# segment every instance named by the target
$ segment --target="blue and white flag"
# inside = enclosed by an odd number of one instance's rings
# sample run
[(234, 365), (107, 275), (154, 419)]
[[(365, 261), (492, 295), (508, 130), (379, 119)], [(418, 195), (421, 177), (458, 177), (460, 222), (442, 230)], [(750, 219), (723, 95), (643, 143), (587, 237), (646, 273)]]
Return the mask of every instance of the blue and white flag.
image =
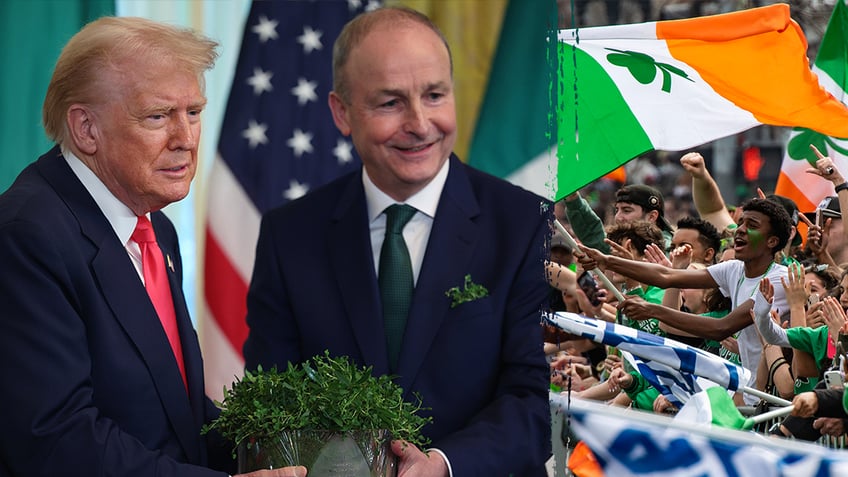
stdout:
[(721, 428), (697, 427), (675, 421), (662, 415), (632, 410), (574, 398), (569, 402), (566, 397), (551, 393), (552, 409), (567, 414), (567, 420), (574, 435), (588, 445), (606, 475), (618, 477), (732, 477), (740, 476), (779, 477), (813, 476), (824, 477), (848, 476), (848, 454), (802, 441), (769, 438), (760, 434)]
[(704, 378), (733, 392), (749, 382), (750, 372), (746, 369), (705, 351), (670, 339), (661, 337), (625, 326), (584, 317), (573, 313), (558, 312), (546, 315), (545, 321), (567, 332), (632, 353), (637, 358), (631, 364), (655, 387), (673, 403), (679, 407), (692, 395), (712, 385), (698, 378)]
[(710, 387), (717, 387), (717, 384), (705, 378), (689, 373), (682, 373), (658, 361), (644, 360), (627, 351), (621, 351), (621, 356), (630, 367), (637, 371), (674, 406), (679, 409), (694, 395)]

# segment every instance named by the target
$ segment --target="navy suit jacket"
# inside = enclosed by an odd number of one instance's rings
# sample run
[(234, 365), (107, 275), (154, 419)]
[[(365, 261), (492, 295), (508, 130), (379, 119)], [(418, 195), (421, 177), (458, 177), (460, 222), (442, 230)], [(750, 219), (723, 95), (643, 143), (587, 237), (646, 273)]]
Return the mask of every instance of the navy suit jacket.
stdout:
[[(414, 294), (395, 379), (411, 399), (413, 391), (420, 394), (434, 421), (424, 429), (434, 447), (446, 452), (456, 477), (546, 475), (543, 465), (550, 451), (549, 370), (543, 356), (539, 311), (549, 292), (543, 273), (544, 242), (549, 229), (549, 208), (540, 197), (473, 169), (452, 157), (448, 176), (438, 207)], [(263, 218), (252, 281), (248, 296), (248, 324), (251, 330), (243, 351), (248, 369), (274, 366), (283, 369), (289, 361), (296, 363), (329, 350), (332, 355), (345, 355), (362, 365), (373, 366), (375, 375), (390, 374), (362, 179), (360, 170), (271, 212)], [(463, 284), (466, 274), (489, 290), (488, 296), (452, 308), (446, 290)]]
[[(104, 475), (137, 476), (219, 476), (224, 474), (204, 468), (208, 461), (207, 440), (200, 435), (200, 427), (216, 414), (204, 391), (201, 354), (181, 289), (182, 271), (176, 232), (162, 212), (150, 214), (162, 253), (171, 257), (174, 267), (169, 273), (188, 381), (188, 395), (164, 331), (129, 256), (100, 209), (62, 157), (57, 147), (26, 168), (0, 200), (0, 405), (4, 417), (0, 432), (0, 476), (23, 475), (62, 476)], [(228, 461), (229, 449), (223, 449)]]

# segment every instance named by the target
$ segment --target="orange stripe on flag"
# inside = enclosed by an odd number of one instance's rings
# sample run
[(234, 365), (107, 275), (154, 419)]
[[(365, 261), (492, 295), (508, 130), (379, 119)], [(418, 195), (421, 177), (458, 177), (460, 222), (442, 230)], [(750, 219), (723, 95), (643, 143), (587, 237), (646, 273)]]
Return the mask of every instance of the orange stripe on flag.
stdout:
[(775, 194), (792, 199), (796, 204), (799, 210), (803, 212), (809, 212), (815, 210), (817, 204), (812, 203), (807, 197), (805, 193), (792, 181), (792, 178), (781, 171), (775, 192)]
[(709, 16), (686, 19), (657, 22), (657, 39), (686, 39), (710, 42), (721, 42), (734, 40), (743, 36), (755, 36), (763, 33), (774, 32), (780, 32), (795, 23), (790, 19), (789, 6), (785, 4), (775, 4), (775, 5), (732, 12), (720, 15)]
[(226, 256), (207, 227), (206, 234), (205, 262), (205, 296), (210, 313), (237, 353), (241, 356), (243, 345), (248, 335), (248, 328), (246, 322), (246, 299), (248, 287)]
[(657, 23), (656, 37), (665, 39), (672, 56), (694, 68), (716, 92), (741, 108), (749, 111), (762, 123), (791, 127), (803, 125), (829, 136), (848, 137), (848, 109), (819, 85), (817, 76), (811, 71), (807, 57), (807, 42), (799, 25), (790, 18), (788, 4), (776, 4), (769, 6), (720, 15)]

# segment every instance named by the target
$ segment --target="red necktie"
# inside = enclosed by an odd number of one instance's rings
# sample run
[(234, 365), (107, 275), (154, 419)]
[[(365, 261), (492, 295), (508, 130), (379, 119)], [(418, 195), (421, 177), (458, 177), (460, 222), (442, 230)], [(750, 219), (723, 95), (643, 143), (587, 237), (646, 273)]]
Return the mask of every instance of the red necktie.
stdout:
[(162, 252), (158, 246), (152, 224), (146, 216), (139, 216), (137, 225), (131, 237), (139, 246), (142, 254), (142, 268), (145, 286), (167, 336), (174, 354), (185, 385), (187, 390), (187, 382), (180, 339), (174, 306)]

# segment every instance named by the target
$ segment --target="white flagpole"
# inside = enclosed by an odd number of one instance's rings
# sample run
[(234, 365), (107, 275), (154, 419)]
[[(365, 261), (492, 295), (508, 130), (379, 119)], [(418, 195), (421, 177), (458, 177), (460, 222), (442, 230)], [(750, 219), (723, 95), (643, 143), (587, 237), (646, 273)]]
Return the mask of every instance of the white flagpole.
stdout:
[(792, 406), (792, 402), (786, 400), (781, 398), (750, 387), (742, 386), (738, 388), (739, 391), (753, 395), (762, 399), (768, 402), (782, 406)]
[(750, 422), (754, 425), (764, 422), (777, 417), (782, 417), (790, 414), (794, 409), (794, 405), (790, 405), (785, 407), (780, 408), (757, 415), (752, 416), (746, 419), (746, 422)]
[[(620, 303), (624, 301), (624, 296), (611, 282), (599, 268), (595, 268), (590, 271), (604, 284), (606, 289), (611, 291)], [(563, 236), (568, 244), (571, 246), (574, 251), (579, 252), (578, 244), (557, 219), (555, 219), (554, 222), (557, 229)]]

